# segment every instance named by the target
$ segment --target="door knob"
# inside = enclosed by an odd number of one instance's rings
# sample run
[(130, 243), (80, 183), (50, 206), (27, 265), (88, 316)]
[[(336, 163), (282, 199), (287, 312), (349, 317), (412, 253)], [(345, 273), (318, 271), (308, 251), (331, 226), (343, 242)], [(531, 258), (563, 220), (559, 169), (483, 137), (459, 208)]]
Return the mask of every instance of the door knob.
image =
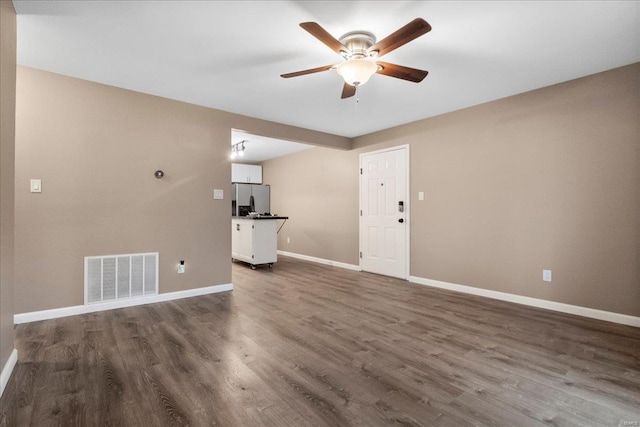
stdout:
[(400, 223), (404, 223), (404, 219), (402, 218), (401, 218), (397, 221)]

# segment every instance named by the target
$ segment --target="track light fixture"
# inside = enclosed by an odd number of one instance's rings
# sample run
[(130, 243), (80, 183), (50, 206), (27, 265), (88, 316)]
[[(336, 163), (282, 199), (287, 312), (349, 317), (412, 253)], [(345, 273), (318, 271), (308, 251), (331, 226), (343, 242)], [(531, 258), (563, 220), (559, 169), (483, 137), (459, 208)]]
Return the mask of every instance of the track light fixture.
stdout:
[(244, 156), (245, 146), (246, 139), (242, 141), (232, 145), (231, 158), (232, 160), (239, 156), (241, 157)]

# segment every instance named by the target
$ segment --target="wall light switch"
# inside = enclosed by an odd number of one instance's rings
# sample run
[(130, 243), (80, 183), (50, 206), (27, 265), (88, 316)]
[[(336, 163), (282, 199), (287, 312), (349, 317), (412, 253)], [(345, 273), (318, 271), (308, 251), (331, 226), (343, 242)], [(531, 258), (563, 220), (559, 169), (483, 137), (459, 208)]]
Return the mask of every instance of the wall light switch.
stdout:
[(223, 199), (224, 197), (224, 191), (221, 189), (214, 189), (214, 199)]
[(31, 193), (40, 193), (42, 192), (41, 181), (40, 179), (31, 179), (30, 181), (30, 185)]
[(543, 270), (543, 281), (547, 282), (551, 282), (552, 280), (552, 271), (550, 270)]
[(424, 199), (424, 192), (419, 192), (418, 195), (418, 200), (423, 201)]

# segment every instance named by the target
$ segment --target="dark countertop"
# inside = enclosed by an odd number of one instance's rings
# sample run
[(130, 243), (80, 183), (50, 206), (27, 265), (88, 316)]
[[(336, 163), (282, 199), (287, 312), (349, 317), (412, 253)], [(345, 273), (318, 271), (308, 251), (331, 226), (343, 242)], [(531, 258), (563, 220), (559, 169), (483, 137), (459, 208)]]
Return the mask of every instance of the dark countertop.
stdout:
[(286, 220), (290, 217), (284, 216), (262, 216), (252, 217), (254, 218), (247, 216), (238, 216), (232, 218), (238, 219), (259, 220)]

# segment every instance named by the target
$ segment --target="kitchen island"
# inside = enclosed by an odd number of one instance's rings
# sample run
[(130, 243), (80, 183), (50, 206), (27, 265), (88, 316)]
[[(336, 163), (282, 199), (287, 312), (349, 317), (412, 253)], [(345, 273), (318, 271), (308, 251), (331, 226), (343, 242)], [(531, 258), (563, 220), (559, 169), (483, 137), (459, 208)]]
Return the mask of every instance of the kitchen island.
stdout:
[(252, 269), (256, 269), (258, 264), (266, 264), (271, 268), (277, 260), (277, 225), (278, 220), (288, 220), (287, 216), (260, 215), (253, 217), (248, 216), (242, 217), (232, 217), (232, 260), (239, 260), (250, 264)]

